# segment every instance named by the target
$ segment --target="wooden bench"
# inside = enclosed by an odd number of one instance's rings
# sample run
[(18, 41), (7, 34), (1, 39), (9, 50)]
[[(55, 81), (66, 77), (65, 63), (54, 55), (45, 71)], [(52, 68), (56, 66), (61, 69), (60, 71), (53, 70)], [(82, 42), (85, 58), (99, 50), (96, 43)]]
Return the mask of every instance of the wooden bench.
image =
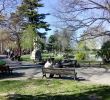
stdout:
[(1, 73), (7, 73), (12, 74), (13, 69), (6, 65), (0, 65), (0, 69)]
[(43, 77), (41, 78), (46, 77), (47, 72), (49, 74), (63, 75), (71, 75), (74, 79), (75, 81), (77, 77), (77, 73), (76, 73), (74, 68), (42, 68), (42, 71)]

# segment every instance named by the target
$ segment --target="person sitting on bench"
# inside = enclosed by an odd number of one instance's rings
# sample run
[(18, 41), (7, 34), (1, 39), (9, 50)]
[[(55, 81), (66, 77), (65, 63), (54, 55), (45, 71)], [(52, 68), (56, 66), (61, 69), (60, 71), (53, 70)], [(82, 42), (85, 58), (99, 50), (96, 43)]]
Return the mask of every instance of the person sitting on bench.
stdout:
[(44, 68), (51, 68), (52, 66), (52, 64), (51, 59), (48, 59), (44, 65)]
[[(53, 67), (52, 60), (50, 59), (48, 59), (44, 65), (44, 68), (52, 68)], [(53, 78), (54, 74), (50, 74), (49, 77), (52, 78)]]
[(54, 66), (53, 64), (54, 68), (63, 68), (63, 66), (61, 60), (59, 60)]
[[(60, 59), (54, 66), (54, 68), (63, 68), (62, 61)], [(61, 77), (61, 75), (59, 74), (60, 79)]]

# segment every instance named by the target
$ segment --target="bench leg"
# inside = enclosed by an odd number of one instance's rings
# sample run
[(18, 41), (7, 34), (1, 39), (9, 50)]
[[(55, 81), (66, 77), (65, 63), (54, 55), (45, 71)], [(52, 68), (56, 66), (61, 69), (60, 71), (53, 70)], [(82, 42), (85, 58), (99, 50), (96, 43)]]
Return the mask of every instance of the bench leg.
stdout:
[(12, 74), (12, 70), (9, 70), (9, 74)]
[(49, 78), (53, 78), (54, 74), (51, 74), (50, 72)]
[(75, 73), (74, 78), (75, 81), (77, 78), (77, 73)]
[(46, 75), (46, 74), (43, 74), (42, 79), (47, 76)]
[(59, 78), (61, 78), (61, 75), (59, 73)]
[(76, 77), (74, 75), (74, 80), (76, 80)]

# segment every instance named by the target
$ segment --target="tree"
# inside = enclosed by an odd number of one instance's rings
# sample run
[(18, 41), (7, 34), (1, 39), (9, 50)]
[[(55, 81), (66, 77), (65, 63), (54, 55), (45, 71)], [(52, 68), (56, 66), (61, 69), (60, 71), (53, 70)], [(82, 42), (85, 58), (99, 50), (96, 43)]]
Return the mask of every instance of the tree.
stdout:
[(8, 48), (14, 48), (15, 47), (15, 43), (13, 42), (15, 42), (9, 32), (9, 30), (4, 29), (0, 29), (0, 53), (3, 53), (5, 49), (6, 50)]
[[(70, 50), (71, 46), (71, 39), (73, 35), (73, 33), (70, 29), (69, 31), (69, 28), (62, 28), (64, 29), (56, 30), (54, 34), (57, 39), (57, 45), (59, 49), (59, 52), (62, 52), (60, 51), (64, 52), (69, 48)], [(73, 44), (72, 43), (72, 45), (73, 45)]]
[(18, 2), (17, 0), (0, 0), (0, 14), (7, 12), (7, 9), (9, 12), (9, 8), (11, 10), (16, 7), (16, 6)]
[[(69, 28), (65, 28), (61, 30), (61, 33), (59, 34), (59, 38), (61, 37), (61, 39), (58, 40), (61, 41), (62, 51), (64, 51), (68, 49), (71, 48), (71, 39), (73, 35), (73, 32), (71, 30), (69, 30)], [(62, 41), (61, 40), (62, 40)]]
[[(8, 34), (12, 37), (14, 37), (12, 35), (16, 36), (16, 41), (18, 42), (16, 42), (18, 46), (18, 47), (20, 50), (21, 51), (20, 43), (20, 37), (18, 33), (21, 32), (18, 30), (22, 28), (19, 28), (19, 24), (21, 23), (19, 23), (21, 20), (17, 13), (12, 13), (12, 11), (15, 11), (17, 4), (18, 3), (17, 0), (1, 0), (0, 3), (1, 7), (0, 5), (0, 24), (1, 28), (6, 29), (8, 30)], [(21, 53), (20, 51), (20, 55)]]
[(62, 25), (64, 25), (70, 27), (71, 27), (72, 30), (75, 31), (80, 29), (83, 30), (87, 29), (89, 27), (93, 27), (94, 25), (98, 27), (102, 26), (105, 27), (106, 30), (102, 32), (100, 33), (102, 34), (95, 35), (92, 38), (98, 37), (103, 35), (110, 35), (110, 31), (109, 28), (107, 28), (110, 24), (110, 1), (108, 0), (60, 0), (60, 5), (61, 6), (57, 7), (57, 12), (55, 16), (58, 18), (60, 18), (61, 22), (66, 23)]
[(7, 23), (7, 28), (9, 29), (10, 33), (13, 37), (15, 37), (17, 48), (19, 52), (19, 56), (21, 56), (21, 47), (22, 49), (21, 44), (21, 35), (23, 30), (22, 29), (23, 23), (22, 22), (22, 18), (18, 13), (18, 11), (14, 12), (16, 13), (11, 13), (10, 18), (9, 16), (9, 21)]
[[(5, 43), (10, 40), (9, 36), (10, 37), (7, 31), (6, 30), (2, 30), (1, 28), (0, 33), (0, 53), (4, 53), (3, 52), (6, 47), (5, 48)], [(8, 44), (7, 43), (7, 45), (8, 45)]]
[(56, 35), (54, 34), (55, 35), (50, 35), (50, 38), (49, 36), (47, 47), (48, 51), (57, 51), (58, 49), (58, 40)]
[[(30, 25), (28, 25), (28, 26), (24, 31), (21, 37), (21, 45), (23, 49), (31, 49), (32, 51), (33, 45), (33, 39), (35, 36), (33, 29), (34, 28)], [(31, 36), (30, 34), (31, 32)]]
[(54, 34), (49, 37), (48, 41), (50, 46), (49, 47), (49, 48), (53, 47), (51, 48), (58, 52), (66, 52), (70, 50), (71, 48), (71, 40), (73, 33), (68, 29), (70, 28), (66, 29), (68, 28), (63, 28), (65, 29), (57, 30), (55, 31)]
[(9, 15), (11, 15), (9, 14), (13, 11), (12, 10), (16, 9), (17, 4), (18, 4), (17, 0), (0, 0), (0, 25), (1, 27), (5, 27), (6, 23), (8, 20), (7, 18), (6, 20), (6, 16)]
[[(44, 37), (45, 33), (41, 33), (41, 32), (37, 30), (41, 29), (45, 29), (45, 31), (48, 31), (49, 29), (49, 24), (46, 23), (48, 22), (42, 21), (46, 18), (44, 17), (48, 14), (40, 14), (38, 13), (38, 9), (41, 7), (43, 7), (43, 4), (40, 3), (41, 0), (23, 0), (21, 6), (18, 7), (19, 15), (21, 15), (23, 17), (24, 21), (24, 30), (26, 30), (30, 25), (31, 27), (33, 32), (34, 32), (35, 37), (33, 37), (34, 42), (33, 45), (35, 42), (35, 47), (39, 45), (37, 44), (40, 40), (41, 37)], [(30, 33), (30, 37), (31, 36), (33, 33)]]
[(102, 57), (103, 62), (106, 63), (110, 62), (110, 41), (108, 41), (104, 43), (99, 51), (97, 52), (98, 56)]
[(106, 30), (102, 27), (94, 27), (96, 26), (88, 28), (85, 32), (84, 30), (84, 32), (81, 36), (81, 38), (82, 36), (81, 41), (85, 41), (86, 45), (90, 50), (95, 49), (100, 49), (103, 43), (107, 41), (109, 38), (110, 40), (110, 37), (106, 35), (105, 34), (104, 36), (100, 34)]
[(89, 49), (86, 45), (86, 42), (84, 41), (79, 41), (77, 44), (77, 46), (75, 48), (76, 51), (74, 52), (75, 56), (76, 59), (79, 60), (83, 60), (88, 59), (88, 56), (89, 52), (88, 54)]

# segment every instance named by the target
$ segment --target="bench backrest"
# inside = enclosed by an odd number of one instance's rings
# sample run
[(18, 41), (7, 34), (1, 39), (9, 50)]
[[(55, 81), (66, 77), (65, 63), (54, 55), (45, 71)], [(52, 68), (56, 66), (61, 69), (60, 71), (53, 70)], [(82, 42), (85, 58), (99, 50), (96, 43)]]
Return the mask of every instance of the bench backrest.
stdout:
[(71, 74), (71, 75), (76, 73), (74, 68), (42, 68), (42, 72), (45, 73), (60, 74), (69, 75)]

